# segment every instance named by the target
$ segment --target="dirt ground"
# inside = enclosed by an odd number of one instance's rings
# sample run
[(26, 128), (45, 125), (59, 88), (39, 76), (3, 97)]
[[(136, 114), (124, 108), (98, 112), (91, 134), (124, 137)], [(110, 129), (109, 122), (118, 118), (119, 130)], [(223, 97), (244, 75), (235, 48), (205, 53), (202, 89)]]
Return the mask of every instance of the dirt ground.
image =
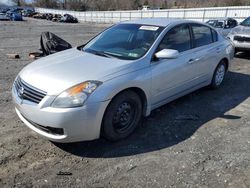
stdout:
[[(231, 70), (227, 75), (224, 85), (219, 90), (211, 90), (204, 88), (170, 103), (152, 112), (134, 134), (125, 140), (115, 143), (111, 143), (101, 139), (96, 141), (67, 144), (55, 144), (42, 138), (28, 128), (20, 121), (15, 113), (11, 98), (11, 88), (14, 78), (23, 67), (32, 61), (28, 57), (28, 53), (39, 50), (39, 37), (42, 31), (52, 31), (74, 45), (81, 45), (94, 35), (109, 25), (85, 24), (65, 24), (55, 23), (39, 20), (29, 20), (24, 22), (0, 22), (0, 187), (214, 187), (235, 187), (240, 188), (250, 187), (250, 59), (250, 55), (242, 53), (238, 55)], [(5, 54), (14, 52), (19, 53), (21, 57), (19, 60), (8, 59)]]

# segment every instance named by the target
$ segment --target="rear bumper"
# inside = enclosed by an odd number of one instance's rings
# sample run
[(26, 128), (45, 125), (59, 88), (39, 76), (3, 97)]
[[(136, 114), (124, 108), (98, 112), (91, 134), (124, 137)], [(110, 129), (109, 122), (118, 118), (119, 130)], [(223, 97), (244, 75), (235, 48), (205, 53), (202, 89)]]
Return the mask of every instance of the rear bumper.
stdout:
[[(13, 103), (14, 102), (16, 112), (20, 119), (31, 129), (40, 135), (52, 141), (65, 143), (68, 142), (74, 142), (81, 141), (92, 140), (96, 139), (100, 137), (100, 133), (102, 118), (109, 101), (88, 104), (81, 107), (73, 108), (53, 108), (49, 106), (45, 107), (38, 104), (23, 100), (20, 99), (17, 94), (14, 87), (12, 90)], [(43, 100), (52, 100), (45, 97)], [(46, 103), (45, 101), (41, 101), (41, 103)]]

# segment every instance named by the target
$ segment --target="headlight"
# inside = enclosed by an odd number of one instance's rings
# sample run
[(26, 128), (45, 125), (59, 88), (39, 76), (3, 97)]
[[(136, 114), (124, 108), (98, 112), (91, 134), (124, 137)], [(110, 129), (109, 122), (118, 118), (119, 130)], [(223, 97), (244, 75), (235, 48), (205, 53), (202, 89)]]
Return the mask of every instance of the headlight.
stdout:
[(66, 108), (77, 107), (82, 106), (90, 94), (94, 92), (94, 90), (102, 83), (98, 81), (87, 81), (82, 83), (81, 83), (70, 88), (61, 93), (60, 95), (56, 97), (52, 104), (52, 107), (61, 108)]

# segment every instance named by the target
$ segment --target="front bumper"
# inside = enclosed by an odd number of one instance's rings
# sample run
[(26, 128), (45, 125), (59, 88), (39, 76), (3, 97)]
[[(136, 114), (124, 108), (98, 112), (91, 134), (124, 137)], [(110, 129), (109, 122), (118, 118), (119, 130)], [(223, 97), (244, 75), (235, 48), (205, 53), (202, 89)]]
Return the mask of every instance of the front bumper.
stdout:
[(19, 117), (28, 127), (42, 136), (52, 141), (65, 143), (98, 139), (100, 137), (100, 133), (102, 118), (109, 101), (87, 104), (81, 107), (73, 108), (53, 108), (49, 105), (45, 105), (48, 101), (52, 101), (53, 96), (47, 96), (38, 104), (19, 98), (16, 91), (15, 86), (12, 89), (12, 96), (15, 107), (16, 112)]
[[(228, 35), (228, 36), (233, 43), (235, 47), (236, 50), (249, 51), (250, 51), (250, 42), (246, 41), (238, 41), (233, 38), (237, 35)], [(240, 36), (242, 35), (238, 35), (236, 36)], [(244, 37), (243, 34), (242, 37)], [(248, 37), (250, 37), (249, 35)]]

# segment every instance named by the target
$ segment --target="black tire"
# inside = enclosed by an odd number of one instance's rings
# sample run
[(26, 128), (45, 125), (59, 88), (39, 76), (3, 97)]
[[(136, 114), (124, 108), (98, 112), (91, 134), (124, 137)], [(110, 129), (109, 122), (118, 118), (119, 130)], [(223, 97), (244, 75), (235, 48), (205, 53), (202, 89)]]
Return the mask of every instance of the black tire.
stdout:
[[(212, 81), (210, 85), (210, 86), (212, 89), (216, 89), (221, 86), (221, 85), (223, 82), (226, 74), (227, 68), (226, 63), (223, 61), (221, 61), (217, 66), (214, 72)], [(221, 76), (221, 80), (219, 83), (217, 78), (218, 77), (216, 77), (218, 73), (218, 70), (219, 72), (222, 68), (223, 66), (224, 72), (223, 76)]]
[(123, 92), (119, 94), (114, 98), (112, 100), (106, 109), (102, 123), (102, 136), (108, 140), (113, 141), (117, 141), (125, 138), (129, 136), (135, 129), (139, 123), (141, 119), (142, 113), (142, 102), (140, 98), (135, 92), (129, 90)]

